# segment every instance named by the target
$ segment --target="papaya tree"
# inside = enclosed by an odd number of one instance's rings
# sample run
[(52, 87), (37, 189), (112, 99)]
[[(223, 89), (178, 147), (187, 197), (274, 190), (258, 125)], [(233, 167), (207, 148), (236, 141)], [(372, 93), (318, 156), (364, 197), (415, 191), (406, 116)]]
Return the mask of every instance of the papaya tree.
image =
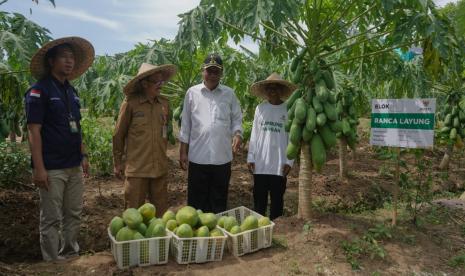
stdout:
[[(334, 83), (332, 71), (337, 65), (355, 63), (361, 60), (367, 63), (377, 61), (376, 57), (380, 56), (397, 48), (404, 48), (413, 45), (424, 45), (425, 66), (438, 74), (442, 64), (448, 61), (448, 53), (457, 45), (451, 42), (454, 38), (447, 20), (439, 14), (432, 0), (417, 0), (409, 1), (393, 0), (389, 1), (381, 0), (370, 1), (358, 0), (345, 1), (339, 0), (284, 0), (280, 1), (266, 0), (236, 0), (232, 1), (216, 0), (202, 0), (196, 8), (181, 15), (180, 25), (176, 41), (182, 47), (187, 49), (198, 46), (207, 46), (212, 43), (226, 43), (228, 37), (237, 43), (247, 36), (258, 42), (260, 51), (266, 51), (284, 63), (292, 59), (293, 79), (300, 87), (288, 101), (296, 101), (294, 114), (298, 121), (291, 124), (290, 134), (300, 146), (299, 203), (298, 216), (307, 219), (311, 217), (312, 166), (319, 171), (325, 162), (326, 151), (332, 148), (334, 131), (327, 125), (336, 122), (329, 119), (325, 107), (332, 113)], [(317, 124), (309, 139), (297, 141), (302, 136), (308, 120), (312, 121), (315, 116)], [(291, 154), (298, 150), (299, 145), (294, 145)], [(321, 103), (327, 105), (320, 108)], [(322, 141), (322, 135), (327, 141)], [(292, 108), (293, 103), (287, 106)]]
[(29, 63), (30, 59), (37, 49), (44, 43), (50, 40), (49, 31), (24, 17), (23, 15), (16, 13), (12, 14), (4, 12), (0, 12), (0, 85), (1, 89), (0, 100), (0, 104), (2, 108), (0, 115), (0, 125), (4, 125), (3, 132), (9, 131), (10, 141), (15, 141), (17, 135), (21, 135), (21, 125), (24, 125), (24, 117), (23, 96), (32, 79), (29, 72)]

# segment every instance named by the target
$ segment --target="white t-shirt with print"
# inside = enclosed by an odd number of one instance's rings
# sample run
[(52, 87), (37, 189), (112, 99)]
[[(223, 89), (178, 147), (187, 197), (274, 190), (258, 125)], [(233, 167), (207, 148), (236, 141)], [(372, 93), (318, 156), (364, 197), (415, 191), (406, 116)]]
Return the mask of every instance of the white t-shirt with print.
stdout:
[(283, 175), (283, 168), (285, 164), (292, 166), (294, 160), (288, 160), (286, 156), (286, 151), (289, 139), (288, 133), (285, 131), (284, 127), (287, 120), (287, 115), (286, 102), (279, 105), (273, 105), (266, 101), (257, 106), (255, 112), (252, 130), (249, 145), (247, 162), (256, 164), (254, 174)]

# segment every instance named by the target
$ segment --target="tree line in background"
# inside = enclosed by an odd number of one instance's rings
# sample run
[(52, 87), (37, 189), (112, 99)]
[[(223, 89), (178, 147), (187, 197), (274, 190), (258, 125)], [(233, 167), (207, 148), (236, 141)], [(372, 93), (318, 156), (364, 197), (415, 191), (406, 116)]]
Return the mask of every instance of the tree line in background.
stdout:
[[(89, 132), (97, 131), (104, 117), (107, 125), (112, 125), (124, 96), (122, 89), (142, 62), (155, 64), (172, 63), (178, 66), (178, 74), (162, 91), (169, 99), (174, 110), (179, 107), (188, 88), (201, 81), (200, 75), (201, 61), (208, 52), (217, 52), (224, 58), (225, 68), (223, 82), (235, 90), (244, 112), (244, 128), (249, 131), (258, 99), (249, 95), (249, 87), (253, 82), (264, 79), (272, 72), (277, 72), (300, 86), (299, 93), (293, 97), (306, 111), (299, 111), (299, 119), (289, 123), (289, 128), (299, 129), (294, 145), (300, 161), (299, 196), (299, 216), (309, 218), (311, 211), (312, 168), (324, 165), (327, 151), (335, 147), (333, 134), (339, 141), (342, 178), (346, 173), (345, 162), (347, 147), (357, 142), (358, 137), (349, 130), (357, 125), (358, 117), (369, 115), (371, 98), (407, 98), (436, 97), (439, 106), (437, 141), (447, 149), (444, 158), (450, 155), (454, 147), (460, 147), (465, 136), (460, 117), (465, 110), (465, 58), (465, 0), (461, 0), (438, 9), (432, 0), (377, 0), (373, 1), (355, 0), (346, 1), (336, 0), (262, 0), (258, 1), (242, 0), (229, 1), (219, 0), (202, 0), (196, 8), (180, 15), (179, 30), (174, 40), (161, 39), (138, 44), (130, 51), (110, 56), (97, 56), (92, 67), (74, 83), (80, 93), (87, 117), (82, 126)], [(32, 80), (27, 67), (31, 56), (43, 43), (51, 40), (50, 32), (19, 14), (0, 12), (0, 88), (0, 134), (13, 138), (24, 133), (23, 95)], [(85, 139), (101, 155), (93, 157), (103, 170), (111, 168), (111, 157), (109, 153), (111, 129), (107, 132), (94, 135), (88, 133)], [(230, 40), (239, 43), (245, 38), (252, 38), (260, 49), (257, 54), (243, 47), (239, 50), (229, 47)], [(310, 129), (314, 114), (331, 118), (310, 130), (312, 136), (301, 137), (306, 127)], [(328, 115), (331, 104), (338, 108), (336, 116)], [(293, 102), (287, 102), (292, 114)], [(454, 118), (458, 118), (460, 124), (454, 125)], [(325, 108), (320, 109), (315, 97)]]

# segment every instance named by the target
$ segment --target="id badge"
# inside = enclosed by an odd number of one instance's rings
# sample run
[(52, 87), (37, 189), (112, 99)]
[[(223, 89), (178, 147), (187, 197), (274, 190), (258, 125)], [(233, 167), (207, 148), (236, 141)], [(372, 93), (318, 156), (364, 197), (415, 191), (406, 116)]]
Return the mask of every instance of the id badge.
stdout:
[(69, 122), (71, 133), (77, 133), (79, 132), (76, 121), (72, 119), (71, 118)]

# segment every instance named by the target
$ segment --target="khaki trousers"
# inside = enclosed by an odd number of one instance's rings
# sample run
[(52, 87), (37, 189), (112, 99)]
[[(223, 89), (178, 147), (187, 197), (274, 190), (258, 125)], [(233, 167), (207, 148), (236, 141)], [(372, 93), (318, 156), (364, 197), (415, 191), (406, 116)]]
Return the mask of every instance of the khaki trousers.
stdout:
[(82, 209), (82, 198), (83, 192), (82, 171), (81, 167), (76, 167), (64, 169), (47, 171), (48, 175), (49, 190), (39, 189), (40, 197), (40, 242), (42, 255), (44, 260), (50, 261), (78, 255), (79, 251), (79, 246), (77, 242), (77, 238), (80, 230), (80, 217)]
[(156, 207), (156, 216), (161, 217), (168, 208), (167, 174), (160, 177), (154, 178), (126, 177), (125, 182), (125, 208), (138, 208), (145, 203), (146, 199)]

